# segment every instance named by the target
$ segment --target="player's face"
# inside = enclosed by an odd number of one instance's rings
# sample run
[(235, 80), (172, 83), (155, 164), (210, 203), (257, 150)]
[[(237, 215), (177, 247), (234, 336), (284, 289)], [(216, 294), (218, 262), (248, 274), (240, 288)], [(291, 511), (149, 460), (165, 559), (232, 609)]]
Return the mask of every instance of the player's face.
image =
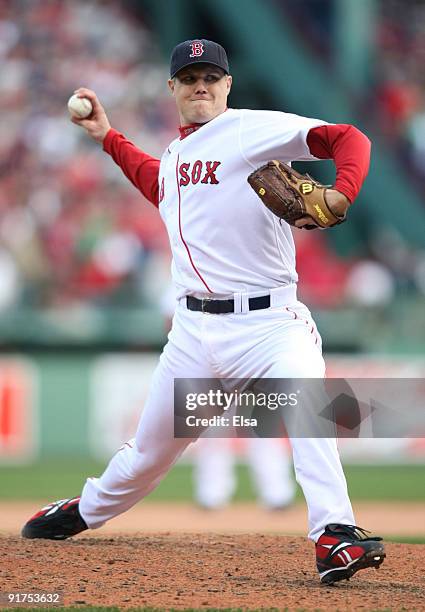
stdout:
[(170, 89), (175, 99), (180, 118), (181, 126), (193, 123), (206, 123), (225, 111), (227, 104), (227, 98), (231, 87), (232, 77), (225, 74), (223, 70), (210, 64), (196, 64), (180, 70), (174, 79), (168, 81)]

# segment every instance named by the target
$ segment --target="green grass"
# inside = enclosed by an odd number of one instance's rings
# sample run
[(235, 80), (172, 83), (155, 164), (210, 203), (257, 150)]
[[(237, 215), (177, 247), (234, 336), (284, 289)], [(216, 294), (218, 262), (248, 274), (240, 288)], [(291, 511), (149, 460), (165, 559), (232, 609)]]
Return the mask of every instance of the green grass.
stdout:
[(409, 544), (425, 544), (425, 536), (387, 536), (386, 538), (385, 536), (385, 541), (389, 542)]
[[(35, 500), (58, 499), (78, 494), (88, 476), (96, 476), (102, 474), (105, 464), (84, 460), (59, 460), (44, 460), (30, 466), (18, 467), (0, 466), (0, 500)], [(346, 466), (345, 470), (351, 497), (354, 501), (363, 500), (390, 501), (425, 501), (425, 490), (424, 481), (425, 467), (420, 465), (366, 466)], [(192, 466), (181, 464), (174, 468), (155, 491), (145, 501), (190, 501), (192, 497)], [(234, 501), (250, 501), (255, 499), (248, 469), (243, 465), (237, 467), (238, 487)], [(298, 489), (298, 495), (301, 500), (303, 495)]]
[(404, 502), (413, 501), (425, 501), (425, 465), (358, 465), (344, 467), (348, 483), (350, 495), (353, 500), (398, 501)]

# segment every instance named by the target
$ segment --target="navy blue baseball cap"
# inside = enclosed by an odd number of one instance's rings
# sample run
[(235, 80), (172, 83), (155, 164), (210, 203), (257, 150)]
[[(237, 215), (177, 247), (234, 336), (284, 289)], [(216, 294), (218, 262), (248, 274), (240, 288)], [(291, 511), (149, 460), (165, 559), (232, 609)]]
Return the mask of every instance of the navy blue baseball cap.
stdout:
[(182, 42), (175, 47), (172, 52), (170, 64), (170, 75), (172, 79), (181, 69), (193, 64), (200, 63), (208, 63), (216, 66), (224, 70), (228, 75), (229, 69), (227, 54), (223, 47), (218, 43), (204, 39), (195, 39)]

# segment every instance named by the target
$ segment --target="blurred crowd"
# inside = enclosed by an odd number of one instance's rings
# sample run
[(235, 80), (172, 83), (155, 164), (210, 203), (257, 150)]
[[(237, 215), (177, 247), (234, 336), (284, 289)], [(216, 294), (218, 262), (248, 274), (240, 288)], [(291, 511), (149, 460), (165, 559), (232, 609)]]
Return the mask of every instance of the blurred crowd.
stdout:
[(124, 302), (128, 305), (146, 302), (155, 294), (158, 276), (169, 273), (167, 240), (158, 214), (123, 177), (114, 163), (105, 163), (103, 151), (83, 131), (70, 122), (66, 106), (67, 100), (76, 88), (83, 85), (94, 89), (107, 109), (113, 124), (154, 155), (159, 155), (175, 133), (177, 118), (164, 86), (168, 71), (159, 61), (159, 54), (147, 29), (124, 12), (119, 2), (74, 2), (70, 0), (8, 0), (0, 2), (0, 221), (0, 304), (2, 309), (17, 305), (41, 308), (72, 307), (84, 303), (99, 305)]
[[(159, 156), (176, 134), (177, 118), (173, 101), (166, 89), (167, 70), (151, 33), (143, 23), (125, 10), (121, 2), (94, 0), (87, 2), (68, 0), (0, 0), (0, 277), (0, 311), (16, 307), (59, 308), (119, 306), (134, 307), (156, 303), (168, 280), (169, 254), (166, 234), (156, 210), (132, 187), (113, 163), (106, 161), (100, 148), (69, 120), (65, 102), (78, 86), (94, 88), (107, 110), (112, 124), (149, 153)], [(390, 0), (382, 3), (379, 43), (383, 70), (378, 92), (382, 129), (412, 163), (425, 187), (425, 133), (424, 76), (420, 69), (425, 57), (425, 5), (421, 2), (409, 1), (409, 11), (396, 10), (400, 2)], [(320, 232), (297, 232), (301, 297), (313, 306), (337, 306), (352, 301), (369, 305), (391, 302), (397, 282), (396, 275), (371, 256), (371, 260), (349, 261), (338, 258)], [(367, 286), (364, 296), (357, 288)]]
[(378, 116), (382, 131), (416, 175), (418, 185), (425, 197), (425, 74), (423, 68), (425, 61), (425, 3), (421, 0), (411, 0), (407, 3), (400, 0), (386, 0), (380, 2), (377, 55), (377, 62), (379, 66), (377, 94)]

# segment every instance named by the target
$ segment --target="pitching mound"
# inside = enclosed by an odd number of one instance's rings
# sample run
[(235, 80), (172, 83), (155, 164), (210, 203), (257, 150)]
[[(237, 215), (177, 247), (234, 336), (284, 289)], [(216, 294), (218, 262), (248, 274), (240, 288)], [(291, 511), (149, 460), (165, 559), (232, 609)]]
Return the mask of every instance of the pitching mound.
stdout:
[(380, 570), (369, 569), (361, 571), (348, 582), (344, 581), (333, 587), (320, 586), (315, 569), (313, 545), (304, 538), (272, 535), (162, 534), (145, 536), (103, 538), (84, 536), (62, 542), (23, 540), (17, 537), (0, 537), (0, 583), (2, 592), (62, 592), (64, 605), (92, 605), (128, 607), (146, 606), (162, 608), (232, 608), (255, 609), (262, 608), (320, 610), (425, 610), (425, 585), (423, 569), (425, 565), (425, 545), (387, 544), (387, 558)]

